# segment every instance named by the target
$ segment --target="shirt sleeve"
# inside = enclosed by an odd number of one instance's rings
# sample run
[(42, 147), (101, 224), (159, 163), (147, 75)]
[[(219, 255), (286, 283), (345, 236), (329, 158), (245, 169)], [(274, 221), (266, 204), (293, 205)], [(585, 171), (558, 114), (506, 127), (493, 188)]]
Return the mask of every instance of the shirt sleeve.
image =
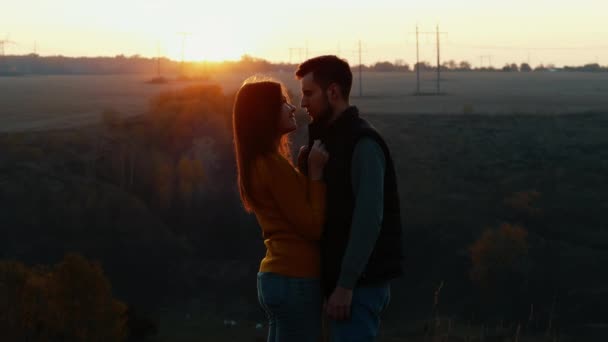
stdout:
[(258, 163), (258, 170), (263, 176), (265, 182), (281, 215), (289, 222), (291, 228), (299, 235), (305, 239), (312, 240), (320, 240), (325, 219), (326, 199), (326, 187), (323, 181), (311, 180), (296, 169), (286, 160), (279, 156), (271, 156)]
[(342, 261), (341, 270), (338, 281), (338, 286), (352, 289), (361, 275), (373, 250), (379, 234), (383, 220), (384, 198), (384, 176), (386, 165), (384, 153), (378, 143), (371, 138), (364, 137), (356, 145), (353, 153), (351, 170), (352, 188), (355, 198), (355, 205), (348, 244)]

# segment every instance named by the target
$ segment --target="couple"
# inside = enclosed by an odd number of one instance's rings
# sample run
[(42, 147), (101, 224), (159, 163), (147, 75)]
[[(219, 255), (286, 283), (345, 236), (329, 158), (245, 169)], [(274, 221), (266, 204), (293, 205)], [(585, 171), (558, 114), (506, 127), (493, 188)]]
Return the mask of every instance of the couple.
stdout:
[(270, 81), (246, 82), (239, 90), (234, 103), (233, 124), (240, 195), (246, 211), (254, 213), (262, 230), (266, 251), (259, 270), (257, 284), (259, 301), (269, 320), (268, 342), (320, 341), (322, 316), (327, 314), (330, 341), (373, 341), (378, 333), (381, 315), (390, 300), (390, 280), (401, 274), (401, 227), (399, 199), (393, 163), (387, 145), (375, 129), (359, 115), (358, 108), (348, 105), (353, 76), (348, 63), (335, 56), (321, 56), (304, 61), (295, 73), (300, 82), (302, 94), (301, 107), (306, 109), (312, 120), (309, 126), (309, 144), (301, 147), (296, 166), (292, 165), (287, 134), (296, 130), (295, 107), (289, 101), (285, 87), (279, 83)]

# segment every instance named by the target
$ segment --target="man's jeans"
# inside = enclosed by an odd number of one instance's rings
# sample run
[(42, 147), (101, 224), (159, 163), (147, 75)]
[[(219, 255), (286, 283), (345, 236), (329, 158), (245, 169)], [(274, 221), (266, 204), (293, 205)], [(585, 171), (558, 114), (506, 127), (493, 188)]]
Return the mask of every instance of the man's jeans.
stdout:
[(318, 342), (320, 335), (321, 323), (322, 297), (319, 279), (309, 278), (297, 278), (284, 276), (274, 273), (260, 272), (257, 277), (258, 299), (268, 318), (268, 342)]
[(353, 294), (351, 308), (351, 315), (350, 319), (340, 321), (330, 320), (329, 324), (330, 330), (331, 342), (368, 342), (375, 341), (380, 327), (380, 316), (390, 302), (390, 285), (388, 284), (368, 287), (357, 287), (353, 290)]

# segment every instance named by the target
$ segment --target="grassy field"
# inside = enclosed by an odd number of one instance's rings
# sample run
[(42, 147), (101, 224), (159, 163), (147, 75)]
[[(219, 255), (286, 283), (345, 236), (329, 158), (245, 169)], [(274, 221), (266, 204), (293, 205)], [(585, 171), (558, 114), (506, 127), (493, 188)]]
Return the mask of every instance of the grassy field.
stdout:
[[(446, 73), (444, 85), (446, 96), (412, 96), (416, 74), (372, 73), (364, 74), (364, 97), (358, 97), (358, 83), (353, 84), (353, 101), (388, 140), (397, 169), (406, 235), (406, 276), (395, 282), (381, 341), (424, 341), (436, 284), (445, 281), (439, 312), (444, 320), (438, 334), (447, 334), (446, 324), (452, 326), (450, 341), (489, 341), (496, 332), (496, 318), (477, 317), (477, 322), (468, 323), (472, 312), (501, 311), (484, 302), (479, 306), (474, 297), (478, 291), (469, 278), (471, 263), (468, 249), (484, 230), (506, 222), (521, 224), (529, 233), (529, 285), (524, 295), (533, 296), (537, 325), (544, 330), (553, 293), (560, 293), (554, 328), (575, 327), (559, 340), (569, 341), (566, 336), (580, 337), (592, 325), (604, 328), (593, 336), (606, 337), (605, 312), (608, 289), (608, 238), (605, 220), (608, 186), (608, 74), (558, 73)], [(181, 227), (177, 219), (160, 222), (160, 214), (142, 209), (139, 193), (124, 188), (117, 179), (107, 176), (90, 181), (87, 166), (96, 150), (96, 138), (113, 133), (99, 123), (102, 110), (110, 108), (129, 116), (146, 112), (150, 98), (161, 90), (176, 89), (198, 82), (175, 82), (163, 85), (147, 85), (145, 76), (51, 76), (45, 77), (0, 78), (0, 138), (7, 150), (0, 154), (0, 201), (13, 225), (9, 247), (17, 255), (34, 256), (44, 244), (30, 241), (32, 236), (54, 242), (58, 249), (90, 249), (92, 255), (119, 254), (116, 246), (138, 246), (144, 240), (150, 243), (126, 255), (144, 265), (154, 266), (156, 251), (162, 251), (165, 228)], [(255, 295), (255, 265), (259, 256), (237, 255), (227, 249), (216, 260), (238, 260), (216, 271), (201, 260), (189, 260), (184, 277), (196, 291), (183, 301), (156, 312), (159, 331), (152, 341), (252, 341), (264, 336), (256, 325), (264, 320)], [(540, 216), (527, 216), (506, 206), (514, 194), (536, 192), (540, 198), (531, 204)], [(227, 94), (235, 91), (246, 75), (225, 75), (212, 81), (220, 83)], [(236, 220), (226, 231), (241, 234), (257, 229), (253, 222)], [(98, 161), (98, 174), (123, 156), (119, 145), (106, 154), (117, 158)], [(297, 99), (298, 84), (288, 72), (271, 75), (285, 82)], [(134, 149), (143, 161), (160, 152), (145, 144)], [(100, 199), (83, 215), (82, 204), (92, 188)], [(106, 241), (94, 237), (107, 231), (106, 226), (127, 232), (127, 237), (108, 235)], [(142, 286), (128, 271), (122, 279), (111, 279), (115, 284)], [(305, 135), (304, 117), (300, 116), (301, 126), (293, 137), (295, 147), (302, 143)], [(225, 184), (234, 180), (232, 171), (221, 179), (210, 178), (208, 183)], [(520, 341), (544, 340), (530, 329)], [(195, 217), (197, 232), (199, 222), (221, 227), (223, 222), (207, 222), (205, 216)], [(152, 172), (144, 162), (134, 182)], [(242, 215), (242, 208), (225, 203), (232, 216)], [(507, 307), (502, 311), (519, 313), (510, 324), (529, 316)], [(66, 239), (59, 238), (67, 225), (75, 227)], [(235, 319), (239, 325), (226, 328), (223, 319)], [(134, 232), (136, 218), (142, 218), (142, 228)], [(88, 125), (88, 129), (50, 130)], [(148, 241), (141, 236), (152, 237), (152, 225), (158, 233)], [(513, 325), (504, 337), (513, 338)], [(229, 148), (224, 159), (233, 160)], [(62, 200), (71, 205), (64, 212)], [(574, 341), (597, 341), (591, 337)], [(115, 214), (126, 219), (113, 221)], [(211, 239), (208, 244), (224, 245)], [(229, 191), (222, 189), (210, 197)], [(8, 159), (9, 151), (18, 157)], [(531, 302), (521, 304), (526, 310)], [(117, 135), (133, 132), (113, 132)]]
[[(552, 114), (591, 111), (608, 112), (608, 73), (466, 73), (452, 72), (443, 74), (442, 91), (446, 92), (446, 96), (411, 96), (416, 88), (414, 73), (381, 73), (371, 72), (363, 74), (363, 97), (359, 96), (359, 78), (355, 72), (352, 102), (368, 113), (379, 114), (458, 114), (462, 113), (501, 114), (523, 113), (532, 114)], [(146, 111), (150, 97), (160, 91), (179, 88), (201, 82), (172, 82), (160, 85), (152, 85), (144, 83), (153, 76), (139, 75), (107, 75), (103, 76), (48, 76), (0, 77), (0, 132), (72, 127), (98, 122), (103, 110), (112, 109), (127, 115), (136, 115)], [(234, 92), (248, 75), (232, 74), (216, 76), (208, 82), (218, 82), (226, 93)], [(299, 86), (291, 71), (268, 75), (284, 82), (295, 96), (294, 101), (298, 103)], [(434, 74), (423, 74), (422, 91), (434, 91)]]
[[(509, 218), (503, 212), (504, 200), (515, 192), (535, 190), (541, 194), (541, 200), (536, 204), (544, 213), (538, 221), (522, 222), (532, 237), (530, 252), (533, 259), (547, 250), (543, 245), (557, 246), (559, 253), (550, 256), (559, 284), (538, 280), (543, 288), (552, 289), (558, 286), (563, 292), (559, 315), (565, 318), (583, 314), (584, 293), (608, 291), (608, 279), (603, 265), (608, 261), (608, 238), (602, 218), (608, 203), (604, 195), (607, 190), (608, 147), (608, 117), (602, 114), (547, 115), (404, 115), (379, 114), (366, 116), (385, 136), (392, 150), (398, 172), (403, 215), (408, 235), (406, 276), (393, 283), (393, 299), (386, 314), (380, 342), (447, 341), (482, 341), (513, 341), (517, 324), (498, 328), (499, 322), (469, 322), (465, 319), (474, 310), (469, 297), (472, 289), (466, 271), (469, 264), (467, 249), (483, 230)], [(189, 306), (173, 308), (162, 316), (158, 341), (193, 341), (204, 335), (218, 341), (240, 340), (252, 341), (264, 334), (253, 327), (264, 320), (252, 290), (253, 268), (252, 273), (229, 286), (241, 295), (239, 305), (228, 305), (234, 297), (221, 294), (214, 300), (206, 301), (206, 307)], [(428, 338), (425, 328), (429, 321), (422, 319), (430, 313), (434, 290), (439, 281), (446, 281), (440, 312), (444, 312), (441, 327)], [(535, 298), (535, 308), (537, 312), (536, 331), (522, 329), (519, 341), (544, 341), (548, 309), (543, 298)], [(601, 341), (606, 329), (597, 332), (577, 324), (579, 330), (552, 334), (561, 341)], [(431, 240), (418, 240), (410, 233), (427, 228)], [(222, 318), (236, 316), (239, 325), (235, 327), (224, 327)], [(295, 146), (302, 141), (304, 130), (302, 126), (294, 140)], [(562, 319), (553, 326), (558, 330), (570, 324)], [(548, 265), (539, 263), (533, 272), (545, 272)], [(209, 307), (226, 315), (206, 313)]]

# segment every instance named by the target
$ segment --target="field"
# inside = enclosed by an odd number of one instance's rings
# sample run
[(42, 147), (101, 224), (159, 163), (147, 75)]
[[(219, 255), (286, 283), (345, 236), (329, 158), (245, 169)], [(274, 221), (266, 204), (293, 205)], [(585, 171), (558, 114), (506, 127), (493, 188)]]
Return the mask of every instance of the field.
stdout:
[[(393, 283), (392, 301), (385, 316), (382, 341), (429, 341), (450, 334), (449, 341), (512, 341), (519, 322), (525, 324), (520, 341), (546, 341), (545, 333), (561, 341), (605, 341), (608, 312), (608, 238), (605, 215), (608, 204), (608, 73), (444, 73), (441, 96), (414, 96), (415, 73), (364, 73), (364, 96), (360, 96), (356, 72), (351, 100), (386, 137), (396, 164), (406, 236), (406, 276)], [(63, 76), (0, 78), (0, 207), (5, 209), (0, 235), (12, 237), (0, 240), (0, 256), (32, 263), (54, 263), (65, 251), (76, 251), (101, 261), (117, 296), (150, 315), (159, 330), (150, 341), (183, 342), (206, 338), (219, 341), (263, 339), (263, 331), (255, 327), (264, 320), (255, 293), (256, 264), (263, 252), (258, 230), (251, 216), (245, 215), (234, 193), (234, 171), (231, 141), (223, 129), (209, 130), (203, 115), (209, 108), (190, 108), (187, 95), (183, 105), (170, 101), (169, 117), (151, 116), (150, 126), (100, 124), (103, 110), (111, 109), (130, 117), (147, 112), (151, 97), (164, 90), (177, 90), (204, 82), (173, 82), (163, 85), (145, 84), (149, 76)], [(502, 269), (498, 283), (487, 294), (472, 280), (470, 247), (487, 231), (506, 223), (527, 230), (527, 248), (520, 261)], [(181, 184), (178, 163), (191, 158), (203, 165), (205, 176), (188, 206), (167, 183)], [(232, 94), (247, 75), (222, 75), (206, 83), (218, 82), (226, 95)], [(270, 75), (285, 82), (298, 103), (298, 83), (289, 71)], [(305, 119), (299, 115), (301, 126), (293, 137), (295, 147), (304, 142)], [(206, 133), (215, 140), (211, 145), (197, 146), (195, 140)], [(433, 74), (424, 74), (423, 91), (433, 91)], [(154, 125), (155, 117), (171, 124), (186, 117), (185, 125)], [(438, 285), (444, 283), (437, 308), (432, 305)], [(223, 115), (229, 115), (229, 96), (220, 100), (226, 102)], [(225, 327), (225, 319), (238, 321), (236, 327)], [(438, 320), (442, 325), (430, 332)]]
[[(511, 114), (515, 113), (540, 114), (577, 113), (587, 111), (608, 112), (608, 73), (502, 73), (467, 73), (457, 72), (443, 73), (441, 86), (445, 96), (412, 96), (416, 88), (416, 75), (412, 73), (371, 73), (363, 73), (363, 96), (359, 97), (359, 84), (358, 73), (354, 73), (353, 103), (369, 114), (460, 114), (464, 113), (499, 114)], [(150, 77), (142, 75), (110, 75), (106, 76), (52, 76), (0, 77), (0, 132), (72, 127), (99, 122), (100, 114), (103, 110), (112, 109), (127, 115), (136, 115), (146, 111), (150, 97), (162, 90), (175, 89), (201, 82), (172, 82), (162, 85), (150, 85), (145, 83)], [(248, 75), (222, 75), (210, 80), (220, 84), (226, 93), (234, 92)], [(299, 89), (291, 71), (268, 75), (285, 82), (297, 101)], [(434, 74), (427, 73), (422, 75), (421, 92), (433, 92), (435, 88)]]

